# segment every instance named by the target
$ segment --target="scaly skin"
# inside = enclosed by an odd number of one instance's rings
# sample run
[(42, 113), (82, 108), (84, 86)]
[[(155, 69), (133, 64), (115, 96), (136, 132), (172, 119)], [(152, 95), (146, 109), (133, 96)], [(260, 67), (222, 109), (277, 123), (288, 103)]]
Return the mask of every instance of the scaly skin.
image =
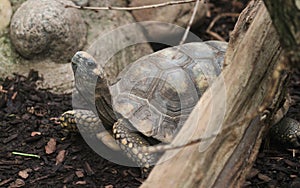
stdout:
[[(119, 119), (113, 126), (112, 130), (112, 134), (115, 139), (114, 141), (119, 145), (120, 149), (122, 149), (129, 158), (141, 167), (143, 167), (143, 172), (147, 173), (150, 166), (152, 166), (157, 160), (157, 155), (139, 151), (137, 148), (142, 147), (149, 146), (148, 140), (146, 140), (137, 133), (133, 132), (132, 130), (128, 129), (124, 123), (125, 119)], [(92, 111), (86, 110), (70, 110), (65, 112), (59, 117), (59, 121), (62, 128), (75, 132), (78, 131), (78, 127), (85, 134), (89, 135), (94, 136), (101, 131), (102, 124), (100, 119)], [(116, 150), (116, 146), (111, 144), (111, 140), (107, 140), (101, 139), (102, 142), (110, 142), (104, 144), (114, 150)]]
[(126, 155), (141, 167), (148, 168), (153, 165), (157, 162), (157, 158), (156, 154), (150, 154), (146, 152), (142, 152), (137, 148), (150, 146), (149, 142), (139, 135), (136, 130), (132, 130), (128, 128), (127, 127), (128, 123), (125, 123), (126, 119), (120, 119), (114, 124), (113, 129), (113, 133), (114, 137), (120, 146), (120, 148), (124, 151), (125, 151)]
[(77, 132), (78, 130), (77, 123), (80, 128), (80, 131), (82, 131), (87, 134), (94, 134), (100, 131), (101, 129), (101, 121), (92, 111), (86, 110), (70, 110), (65, 112), (59, 117), (59, 121), (62, 128), (64, 128), (73, 132)]
[(270, 134), (271, 138), (281, 145), (288, 148), (295, 148), (300, 147), (300, 123), (297, 121), (291, 118), (285, 117), (279, 122), (275, 125), (272, 126), (270, 130)]

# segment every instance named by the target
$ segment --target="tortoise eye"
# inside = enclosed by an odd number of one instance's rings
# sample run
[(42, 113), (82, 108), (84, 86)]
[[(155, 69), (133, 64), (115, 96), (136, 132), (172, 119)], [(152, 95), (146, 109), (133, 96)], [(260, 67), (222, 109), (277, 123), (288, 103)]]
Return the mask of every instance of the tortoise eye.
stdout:
[(90, 67), (95, 67), (95, 63), (92, 61), (87, 61), (87, 65)]

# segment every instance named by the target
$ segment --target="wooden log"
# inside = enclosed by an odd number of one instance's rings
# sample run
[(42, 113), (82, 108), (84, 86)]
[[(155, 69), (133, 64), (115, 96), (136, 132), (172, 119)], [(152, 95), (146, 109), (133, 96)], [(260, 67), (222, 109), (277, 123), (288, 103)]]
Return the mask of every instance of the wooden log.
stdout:
[(263, 0), (268, 10), (274, 25), (279, 35), (281, 44), (284, 50), (286, 58), (291, 66), (296, 66), (300, 67), (299, 60), (300, 62), (300, 18), (300, 0)]
[(272, 24), (271, 19), (262, 1), (252, 1), (242, 13), (231, 36), (228, 49), (225, 60), (226, 67), (220, 76), (205, 93), (200, 100), (182, 129), (171, 144), (177, 145), (202, 137), (208, 137), (221, 130), (217, 136), (210, 140), (184, 148), (166, 152), (150, 174), (147, 180), (143, 183), (142, 188), (155, 187), (241, 187), (245, 181), (245, 177), (254, 162), (264, 134), (267, 129), (272, 117), (272, 113), (262, 121), (261, 111), (267, 107), (274, 111), (276, 111), (282, 95), (280, 91), (281, 84), (283, 77), (281, 77), (282, 67), (278, 60), (281, 54), (281, 50), (278, 36)]

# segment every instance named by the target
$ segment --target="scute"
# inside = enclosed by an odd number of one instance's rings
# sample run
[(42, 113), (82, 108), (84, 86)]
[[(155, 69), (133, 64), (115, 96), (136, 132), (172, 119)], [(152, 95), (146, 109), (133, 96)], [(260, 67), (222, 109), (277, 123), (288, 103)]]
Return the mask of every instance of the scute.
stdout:
[(122, 93), (113, 97), (113, 106), (114, 108), (116, 113), (121, 114), (122, 114), (123, 117), (127, 118), (131, 118), (137, 110), (141, 108), (143, 106), (147, 105), (147, 101), (130, 94), (126, 93)]
[[(179, 49), (181, 53), (185, 54), (185, 56), (189, 57), (189, 58), (194, 60), (195, 59), (209, 58), (213, 57), (214, 54), (212, 49), (207, 45), (199, 45), (199, 43), (189, 43), (184, 45), (178, 46), (173, 47)], [(203, 44), (205, 43), (200, 43)]]
[(154, 93), (149, 98), (149, 103), (150, 103), (157, 109), (162, 113), (173, 116), (171, 115), (173, 114), (180, 115), (180, 99), (178, 93), (177, 93), (175, 88), (169, 83), (164, 81), (162, 82), (163, 81), (159, 82), (157, 87)]
[(189, 74), (193, 80), (194, 86), (196, 86), (198, 91), (200, 93), (200, 97), (204, 92), (212, 83), (215, 78), (220, 74), (221, 70), (216, 62), (216, 59), (212, 58), (211, 59), (207, 59), (203, 58), (204, 59), (195, 59), (195, 61), (186, 67), (187, 72), (189, 72)]
[(154, 136), (157, 134), (157, 130), (161, 123), (162, 115), (162, 113), (161, 113), (155, 109), (152, 105), (144, 105), (134, 113), (134, 114), (129, 120), (135, 127), (137, 129), (142, 133), (147, 136)]
[(189, 63), (191, 59), (187, 56), (181, 52), (176, 50), (177, 49), (168, 49), (170, 50), (165, 50), (161, 51), (160, 55), (158, 56), (154, 53), (149, 60), (150, 61), (158, 67), (163, 70), (166, 70), (171, 69), (177, 66), (178, 67), (182, 67), (188, 63)]
[(161, 120), (162, 113), (161, 113), (151, 105), (150, 106), (148, 102), (146, 99), (142, 99), (134, 95), (126, 93), (123, 93), (113, 98), (115, 111), (117, 114), (115, 115), (121, 114), (124, 118), (128, 119), (131, 124), (135, 125), (135, 129), (147, 136), (153, 136), (155, 127), (152, 125), (159, 125)]
[[(130, 93), (137, 96), (144, 98), (148, 98), (147, 97), (153, 88), (153, 85), (157, 84), (156, 83), (156, 78), (159, 77), (161, 70), (156, 67), (153, 63), (147, 61), (143, 61), (143, 59), (140, 59), (131, 66), (125, 71), (120, 74), (120, 81), (116, 84), (119, 89), (120, 94), (121, 93)], [(117, 95), (117, 92), (112, 95)]]
[(176, 68), (165, 71), (162, 76), (162, 80), (158, 84), (156, 89), (152, 96), (149, 99), (150, 103), (154, 105), (158, 110), (172, 117), (178, 116), (181, 114), (181, 110), (192, 107), (198, 101), (199, 97), (197, 91), (194, 86), (193, 80), (190, 78), (189, 74), (180, 67), (174, 67)]

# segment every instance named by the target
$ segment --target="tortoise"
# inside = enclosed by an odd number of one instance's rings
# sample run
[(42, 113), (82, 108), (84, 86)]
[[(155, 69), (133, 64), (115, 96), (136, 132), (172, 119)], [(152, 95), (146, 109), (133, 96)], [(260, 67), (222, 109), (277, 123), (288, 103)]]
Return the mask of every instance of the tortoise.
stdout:
[[(227, 42), (213, 41), (189, 43), (165, 49), (143, 57), (134, 62), (119, 73), (118, 77), (114, 83), (108, 84), (106, 74), (91, 55), (82, 51), (76, 53), (72, 59), (72, 66), (75, 76), (75, 86), (77, 90), (92, 107), (95, 103), (95, 108), (91, 112), (83, 110), (73, 110), (65, 112), (61, 117), (62, 127), (72, 127), (71, 124), (77, 122), (78, 127), (89, 127), (85, 130), (92, 132), (96, 130), (95, 125), (102, 123), (105, 128), (110, 130), (116, 141), (120, 144), (120, 148), (134, 161), (141, 166), (148, 167), (156, 161), (157, 156), (147, 153), (142, 153), (135, 149), (140, 146), (146, 146), (152, 143), (147, 138), (153, 138), (152, 140), (166, 143), (170, 143), (182, 126), (195, 105), (203, 93), (212, 81), (221, 73), (223, 61), (227, 46)], [(95, 124), (96, 118), (92, 114), (97, 114), (101, 122), (98, 119)]]
[[(170, 143), (182, 126), (195, 105), (208, 86), (221, 72), (223, 65), (223, 61), (227, 46), (227, 43), (218, 41), (208, 41), (204, 42), (199, 42), (189, 43), (179, 46), (168, 48), (143, 57), (133, 63), (120, 72), (115, 82), (110, 84), (108, 83), (106, 74), (93, 57), (86, 52), (81, 51), (76, 53), (72, 59), (72, 65), (75, 76), (75, 84), (76, 88), (81, 95), (91, 106), (95, 105), (95, 108), (91, 110), (73, 110), (65, 112), (61, 117), (61, 126), (74, 128), (75, 123), (87, 132), (95, 134), (102, 126), (109, 130), (120, 147), (127, 154), (129, 158), (142, 167), (147, 168), (156, 162), (158, 156), (152, 153), (142, 152), (136, 148), (152, 145), (151, 139), (165, 143)], [(275, 134), (281, 134), (289, 135), (288, 131)], [(298, 133), (300, 128), (298, 123)]]

